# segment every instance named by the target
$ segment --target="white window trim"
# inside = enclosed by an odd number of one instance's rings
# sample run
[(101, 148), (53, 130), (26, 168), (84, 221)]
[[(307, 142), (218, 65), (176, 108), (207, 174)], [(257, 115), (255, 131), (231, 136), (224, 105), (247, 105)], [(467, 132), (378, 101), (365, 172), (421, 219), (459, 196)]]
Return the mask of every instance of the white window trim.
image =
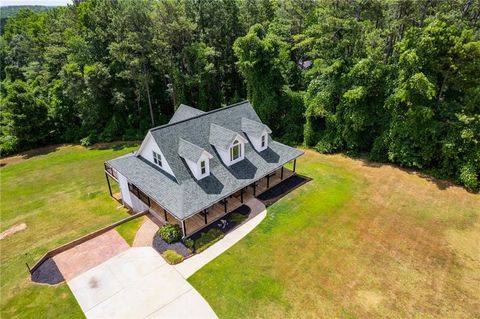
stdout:
[(152, 149), (153, 157), (153, 162), (160, 167), (162, 167), (162, 158), (161, 154), (158, 153), (153, 150)]
[[(230, 148), (230, 161), (233, 162), (237, 160), (242, 157), (242, 150), (241, 143), (236, 140)], [(238, 153), (236, 158), (234, 158), (234, 148), (238, 148)]]

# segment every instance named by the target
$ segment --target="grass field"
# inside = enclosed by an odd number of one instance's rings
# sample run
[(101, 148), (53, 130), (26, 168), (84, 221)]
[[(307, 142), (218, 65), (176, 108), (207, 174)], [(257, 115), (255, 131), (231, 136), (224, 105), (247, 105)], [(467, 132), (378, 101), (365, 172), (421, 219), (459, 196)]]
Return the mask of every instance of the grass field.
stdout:
[[(368, 163), (339, 156), (327, 156), (308, 151), (297, 163), (297, 171), (313, 179), (271, 206), (265, 220), (247, 237), (193, 276), (190, 281), (208, 301), (221, 318), (294, 318), (345, 317), (471, 318), (480, 316), (480, 228), (479, 217), (480, 197), (456, 187), (386, 165), (377, 167)], [(1, 231), (21, 223), (27, 223), (27, 229), (0, 241), (1, 255), (1, 318), (84, 317), (66, 283), (51, 288), (30, 283), (24, 262), (36, 260), (47, 250), (127, 216), (109, 196), (103, 172), (103, 162), (134, 149), (117, 147), (91, 150), (78, 146), (69, 146), (51, 150), (48, 154), (12, 160), (1, 171)], [(138, 225), (132, 222), (119, 231), (129, 239)]]
[(386, 165), (379, 166), (341, 156), (327, 156), (308, 151), (297, 163), (297, 171), (314, 179), (270, 207), (265, 221), (243, 240), (188, 279), (207, 300), (220, 318), (476, 318), (480, 318), (480, 197), (459, 188)]
[(50, 287), (30, 283), (25, 261), (31, 264), (48, 250), (128, 216), (127, 212), (123, 208), (117, 209), (118, 204), (109, 197), (102, 162), (133, 150), (133, 148), (123, 148), (118, 145), (111, 148), (91, 150), (78, 146), (71, 146), (49, 149), (47, 154), (34, 156), (26, 160), (15, 158), (0, 170), (1, 178), (1, 232), (19, 223), (26, 223), (27, 229), (17, 233), (0, 241), (1, 254), (0, 258), (1, 288), (1, 318), (55, 318), (59, 317), (82, 318), (83, 314), (66, 284)]

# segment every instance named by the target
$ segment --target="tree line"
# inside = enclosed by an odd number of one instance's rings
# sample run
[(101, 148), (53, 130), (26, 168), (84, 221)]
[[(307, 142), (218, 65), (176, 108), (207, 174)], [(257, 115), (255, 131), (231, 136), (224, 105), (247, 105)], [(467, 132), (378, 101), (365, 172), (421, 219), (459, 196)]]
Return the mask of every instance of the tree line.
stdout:
[(340, 0), (107, 0), (89, 0), (39, 13), (23, 10), (8, 19), (0, 39), (1, 87), (2, 100), (0, 152), (6, 154), (42, 144), (81, 141), (86, 145), (99, 141), (142, 139), (147, 128), (165, 123), (181, 102), (206, 111), (249, 98), (262, 119), (271, 127), (276, 138), (293, 145), (303, 144), (324, 153), (343, 152), (353, 155), (367, 154), (370, 159), (423, 170), (437, 176), (454, 180), (472, 190), (478, 190), (480, 175), (480, 0), (424, 0), (420, 1)]

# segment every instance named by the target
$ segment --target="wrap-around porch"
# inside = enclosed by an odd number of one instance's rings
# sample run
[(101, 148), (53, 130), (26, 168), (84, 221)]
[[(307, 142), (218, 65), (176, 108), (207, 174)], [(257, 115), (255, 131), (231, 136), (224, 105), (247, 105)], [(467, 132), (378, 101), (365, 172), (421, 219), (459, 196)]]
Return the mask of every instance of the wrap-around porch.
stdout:
[[(238, 191), (222, 199), (213, 205), (182, 221), (173, 216), (172, 214), (158, 204), (137, 188), (133, 187), (130, 192), (142, 201), (148, 208), (150, 213), (162, 223), (179, 224), (182, 228), (184, 237), (189, 237), (215, 221), (219, 220), (223, 217), (241, 206), (250, 199), (258, 196), (269, 189), (295, 174), (296, 159), (293, 166), (293, 170), (288, 169), (283, 166), (262, 178)], [(118, 181), (113, 170), (106, 166), (105, 172), (111, 196), (119, 201), (120, 194), (113, 191), (110, 183), (109, 178), (113, 178), (116, 182)]]
[(181, 226), (184, 233), (184, 237), (190, 236), (199, 231), (208, 225), (214, 222), (243, 205), (247, 201), (252, 198), (258, 196), (270, 188), (278, 184), (296, 173), (294, 171), (284, 168), (280, 168), (274, 172), (227, 197), (214, 204), (205, 210), (198, 213), (182, 221), (178, 220), (171, 214), (156, 203), (152, 201), (150, 207), (150, 213), (163, 223), (177, 224)]

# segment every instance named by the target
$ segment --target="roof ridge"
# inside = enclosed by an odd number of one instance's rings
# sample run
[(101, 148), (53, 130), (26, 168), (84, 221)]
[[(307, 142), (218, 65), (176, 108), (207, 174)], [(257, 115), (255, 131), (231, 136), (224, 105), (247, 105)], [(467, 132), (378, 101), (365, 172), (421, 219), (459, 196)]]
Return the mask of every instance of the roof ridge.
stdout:
[(208, 153), (208, 151), (204, 150), (206, 149), (202, 147), (187, 140), (181, 137), (179, 137), (179, 142), (182, 141), (191, 145)]
[[(218, 108), (189, 118), (176, 122), (172, 123), (168, 123), (152, 128), (151, 127), (148, 131), (150, 132), (175, 125), (181, 123), (191, 120), (214, 113), (232, 108), (240, 105), (245, 103), (246, 102), (250, 103), (250, 101), (248, 100), (244, 100), (227, 106)], [(190, 106), (183, 104), (184, 105), (190, 107)]]

